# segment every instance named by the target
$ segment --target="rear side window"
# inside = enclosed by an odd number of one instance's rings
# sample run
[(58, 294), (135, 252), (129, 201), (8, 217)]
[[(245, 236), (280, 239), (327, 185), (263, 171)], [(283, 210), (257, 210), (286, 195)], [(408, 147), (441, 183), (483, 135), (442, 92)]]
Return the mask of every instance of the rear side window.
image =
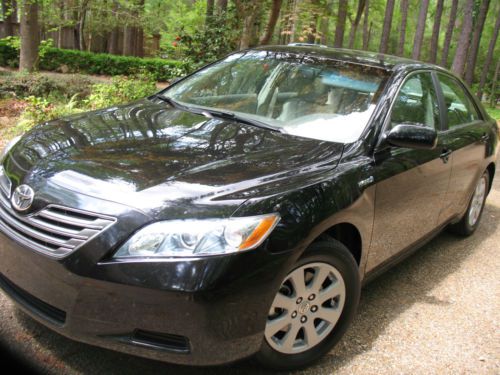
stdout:
[(417, 73), (409, 77), (402, 86), (394, 103), (391, 115), (391, 128), (402, 123), (421, 125), (435, 129), (439, 129), (439, 110), (437, 97), (432, 79), (430, 73)]
[(438, 74), (440, 84), (443, 94), (445, 102), (449, 128), (473, 122), (480, 119), (476, 109), (472, 101), (458, 81), (451, 77), (443, 74)]

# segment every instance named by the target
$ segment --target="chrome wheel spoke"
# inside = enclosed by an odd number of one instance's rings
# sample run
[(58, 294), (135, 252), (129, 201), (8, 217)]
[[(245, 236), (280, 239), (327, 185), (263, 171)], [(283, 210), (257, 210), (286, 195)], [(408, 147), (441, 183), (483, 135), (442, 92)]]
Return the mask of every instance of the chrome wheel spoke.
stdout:
[(341, 314), (342, 310), (342, 309), (337, 307), (335, 308), (328, 308), (324, 307), (319, 310), (317, 314), (317, 318), (321, 319), (333, 325), (337, 322)]
[(296, 296), (300, 296), (306, 293), (306, 287), (304, 275), (304, 270), (305, 269), (301, 268), (299, 269), (294, 271), (291, 276), (290, 278), (290, 282), (292, 283)]
[(328, 276), (329, 276), (330, 272), (327, 268), (323, 267), (319, 267), (321, 268), (315, 270), (314, 278), (310, 287), (309, 290), (314, 292), (317, 293), (319, 292), (322, 286), (322, 285)]
[(305, 340), (308, 346), (311, 347), (319, 343), (321, 340), (320, 336), (319, 336), (315, 326), (314, 327), (314, 323), (313, 319), (310, 319), (304, 326)]
[(290, 352), (293, 350), (293, 347), (297, 337), (299, 331), (301, 327), (299, 324), (292, 324), (289, 331), (287, 332), (282, 341), (282, 348)]
[(268, 320), (266, 327), (265, 334), (267, 338), (271, 338), (273, 336), (278, 332), (285, 329), (287, 326), (291, 325), (291, 319), (287, 316), (282, 317), (276, 318), (272, 320)]
[(295, 299), (287, 296), (279, 292), (278, 293), (273, 302), (273, 307), (275, 308), (279, 308), (287, 310), (291, 310), (295, 305)]
[(323, 303), (328, 300), (339, 296), (344, 293), (345, 293), (345, 289), (343, 283), (342, 284), (337, 280), (334, 282), (329, 286), (321, 291), (320, 290), (319, 297), (319, 303)]

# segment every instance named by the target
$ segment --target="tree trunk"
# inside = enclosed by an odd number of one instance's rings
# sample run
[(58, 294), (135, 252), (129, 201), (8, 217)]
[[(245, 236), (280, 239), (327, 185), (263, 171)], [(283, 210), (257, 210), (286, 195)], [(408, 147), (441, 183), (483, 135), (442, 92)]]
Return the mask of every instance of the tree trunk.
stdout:
[(3, 0), (2, 3), (3, 25), (0, 31), (0, 38), (2, 38), (14, 35), (14, 29), (13, 25), (16, 21), (16, 11), (17, 5), (15, 0)]
[(464, 20), (459, 40), (457, 46), (453, 62), (451, 69), (454, 73), (461, 77), (463, 76), (466, 61), (466, 57), (469, 49), (470, 43), (470, 38), (472, 30), (473, 24), (473, 10), (474, 0), (467, 0), (465, 5), (464, 14)]
[(241, 36), (239, 49), (241, 50), (249, 48), (251, 43), (253, 32), (253, 27), (255, 20), (255, 14), (254, 12), (250, 12), (250, 13), (246, 15), (243, 21), (243, 25), (242, 36)]
[(493, 58), (494, 51), (499, 33), (500, 29), (500, 11), (497, 15), (497, 17), (493, 34), (490, 40), (488, 51), (482, 71), (478, 90), (477, 95), (481, 100), (482, 98), (483, 91), (486, 81), (488, 72), (490, 68)]
[(369, 0), (366, 0), (365, 10), (363, 24), (363, 41), (362, 48), (363, 50), (367, 50), (369, 45), (370, 34), (369, 29)]
[(135, 27), (129, 26), (125, 26), (124, 28), (123, 45), (123, 55), (128, 56), (133, 56), (135, 51), (135, 43), (136, 39), (135, 32)]
[(290, 43), (295, 41), (295, 36), (297, 29), (297, 21), (298, 17), (297, 13), (299, 0), (292, 0), (292, 12), (290, 18), (290, 35), (288, 41)]
[(483, 0), (480, 7), (479, 13), (476, 24), (474, 27), (474, 31), (472, 39), (469, 53), (468, 57), (466, 70), (465, 75), (465, 81), (468, 85), (472, 85), (474, 77), (474, 73), (477, 59), (478, 52), (480, 44), (482, 33), (484, 26), (490, 3), (490, 0)]
[(214, 13), (214, 0), (207, 0), (206, 14), (205, 25), (209, 25), (213, 17)]
[(440, 66), (447, 67), (448, 56), (451, 43), (457, 15), (458, 7), (458, 0), (453, 0), (450, 12), (449, 20), (446, 33), (442, 53)]
[(142, 27), (138, 27), (136, 30), (135, 52), (134, 56), (140, 57), (144, 57), (144, 31)]
[(242, 33), (240, 38), (239, 49), (241, 50), (249, 48), (254, 40), (255, 32), (255, 21), (258, 14), (257, 10), (262, 4), (262, 0), (235, 0), (236, 9), (239, 15), (243, 20), (243, 26)]
[(359, 0), (358, 2), (358, 6), (355, 18), (353, 23), (352, 26), (349, 38), (349, 47), (351, 50), (354, 46), (355, 41), (358, 27), (361, 19), (361, 17), (363, 14), (364, 8), (366, 4), (366, 0)]
[(432, 63), (436, 63), (439, 40), (438, 41), (439, 36), (441, 21), (443, 9), (443, 0), (438, 0), (437, 2), (432, 34), (430, 48), (430, 54), (429, 61)]
[(491, 88), (490, 101), (490, 106), (491, 108), (495, 108), (496, 106), (496, 87), (499, 73), (500, 69), (500, 60), (498, 60), (496, 66)]
[(385, 12), (383, 28), (380, 45), (379, 50), (380, 53), (387, 53), (388, 49), (388, 43), (391, 32), (392, 21), (394, 6), (394, 0), (387, 0)]
[(313, 6), (311, 10), (311, 19), (309, 23), (309, 30), (307, 38), (307, 42), (309, 43), (313, 43), (313, 45), (316, 41), (317, 35), (318, 34), (317, 30), (318, 20), (319, 22), (320, 9), (319, 9), (321, 5), (319, 0), (310, 0), (310, 1)]
[(86, 50), (85, 40), (84, 33), (84, 28), (86, 19), (88, 0), (87, 0), (82, 3), (82, 5), (79, 17), (78, 26), (78, 31), (79, 41), (78, 45), (80, 50), (82, 51)]
[(118, 40), (119, 38), (119, 31), (116, 27), (114, 28), (113, 28), (109, 35), (108, 44), (108, 53), (111, 54), (119, 54)]
[(423, 40), (428, 7), (429, 3), (429, 0), (422, 0), (421, 3), (418, 21), (417, 28), (415, 36), (412, 54), (412, 58), (417, 60), (420, 59), (421, 47)]
[(144, 57), (144, 30), (142, 25), (143, 23), (142, 21), (144, 13), (145, 0), (139, 0), (138, 4), (138, 8), (136, 14), (137, 19), (138, 17), (138, 25), (135, 29), (135, 48), (134, 55), (140, 57)]
[(29, 1), (31, 2), (23, 1), (21, 11), (20, 36), (21, 45), (20, 52), (20, 56), (19, 71), (33, 71), (38, 58), (38, 49), (40, 42), (39, 34), (40, 30), (38, 16), (38, 2), (34, 0)]
[[(118, 53), (119, 55), (119, 29), (117, 26), (113, 26), (109, 34), (107, 42), (108, 42), (107, 47), (108, 53), (117, 55)], [(119, 6), (118, 1), (114, 0), (112, 4), (112, 12), (111, 14), (113, 18), (116, 18), (118, 15)]]
[(348, 0), (339, 0), (338, 12), (337, 17), (337, 22), (335, 31), (334, 48), (342, 48), (343, 44), (344, 34), (347, 15), (348, 7)]
[(267, 25), (263, 34), (260, 39), (259, 44), (264, 45), (269, 44), (274, 32), (277, 21), (278, 20), (282, 3), (282, 0), (273, 0), (271, 11)]
[(397, 55), (402, 56), (404, 55), (404, 48), (406, 36), (406, 32), (407, 20), (409, 3), (408, 0), (402, 0), (400, 4), (401, 20), (401, 22), (399, 32), (399, 39), (397, 51)]
[(321, 32), (320, 43), (323, 45), (327, 45), (327, 37), (329, 25), (329, 17), (322, 16), (324, 17), (321, 18), (320, 27), (320, 34)]
[(216, 11), (218, 15), (221, 15), (227, 12), (228, 0), (217, 0), (216, 3)]

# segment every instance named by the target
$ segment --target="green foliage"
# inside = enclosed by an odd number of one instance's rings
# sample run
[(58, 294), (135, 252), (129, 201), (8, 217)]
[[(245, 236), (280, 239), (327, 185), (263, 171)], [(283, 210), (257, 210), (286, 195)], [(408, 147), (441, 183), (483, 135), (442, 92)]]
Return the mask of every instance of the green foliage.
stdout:
[(238, 35), (234, 30), (231, 20), (227, 20), (220, 17), (213, 17), (211, 24), (207, 27), (198, 29), (191, 34), (182, 29), (181, 30), (173, 43), (181, 49), (186, 61), (188, 61), (190, 66), (197, 68), (206, 64), (214, 61), (235, 50), (237, 46), (237, 39)]
[(0, 80), (0, 93), (12, 94), (21, 98), (30, 96), (43, 97), (54, 97), (57, 99), (68, 99), (76, 95), (81, 99), (88, 97), (92, 85), (92, 81), (86, 77), (79, 75), (69, 75), (62, 77), (52, 78), (46, 74), (32, 73), (30, 74), (22, 72), (4, 76)]
[(154, 78), (151, 74), (141, 74), (134, 77), (117, 76), (113, 78), (111, 84), (97, 84), (92, 87), (92, 93), (85, 102), (88, 107), (92, 109), (100, 108), (110, 106), (116, 104), (120, 104), (146, 97), (152, 94), (157, 90)]
[(131, 75), (136, 74), (142, 71), (146, 71), (151, 74), (157, 80), (162, 81), (166, 81), (177, 76), (185, 74), (186, 66), (184, 63), (176, 61), (157, 58), (141, 58), (125, 56), (119, 56), (107, 54), (99, 54), (86, 52), (75, 50), (68, 50), (53, 48), (48, 48), (45, 53), (44, 58), (40, 60), (40, 69), (52, 71), (74, 72), (78, 72), (90, 74), (111, 75)]
[(30, 96), (26, 98), (27, 105), (17, 124), (9, 130), (10, 135), (14, 136), (27, 131), (36, 124), (43, 123), (58, 118), (82, 112), (86, 109), (78, 107), (77, 95), (75, 96), (65, 103), (53, 103), (47, 99), (33, 96)]
[(157, 91), (155, 77), (149, 73), (143, 73), (129, 77), (123, 76), (115, 76), (108, 82), (98, 83), (90, 78), (78, 75), (56, 75), (49, 73), (42, 74), (10, 73), (1, 72), (0, 77), (0, 93), (5, 92), (10, 93), (9, 97), (16, 96), (9, 101), (19, 104), (21, 114), (17, 113), (9, 117), (19, 117), (18, 122), (7, 130), (0, 129), (0, 136), (10, 138), (26, 131), (36, 124), (43, 123), (58, 118), (86, 111), (128, 102), (146, 97)]
[(18, 37), (7, 37), (0, 40), (0, 66), (17, 67), (19, 62), (20, 41)]
[(500, 121), (500, 108), (491, 108), (489, 105), (485, 104), (485, 108), (488, 113), (492, 118), (497, 120)]
[[(76, 72), (89, 74), (110, 75), (132, 75), (145, 71), (151, 74), (155, 80), (163, 81), (167, 81), (178, 76), (185, 75), (189, 68), (187, 64), (182, 62), (157, 58), (143, 58), (86, 52), (77, 50), (70, 50), (54, 48), (51, 40), (43, 42), (40, 46), (39, 68), (43, 70), (65, 72), (63, 73)], [(19, 38), (9, 37), (10, 38), (0, 39), (0, 65), (14, 67), (18, 65), (19, 55), (19, 48), (16, 48)]]

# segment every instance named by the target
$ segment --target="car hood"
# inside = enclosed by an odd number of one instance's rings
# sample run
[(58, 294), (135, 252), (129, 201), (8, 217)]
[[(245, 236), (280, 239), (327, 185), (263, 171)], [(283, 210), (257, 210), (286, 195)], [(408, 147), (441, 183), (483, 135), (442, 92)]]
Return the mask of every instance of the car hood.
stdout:
[(215, 202), (244, 200), (252, 195), (259, 194), (259, 186), (268, 186), (279, 181), (292, 182), (294, 176), (304, 175), (320, 166), (332, 168), (337, 164), (344, 145), (287, 135), (230, 120), (215, 119), (173, 108), (167, 104), (145, 99), (131, 104), (83, 114), (41, 125), (22, 137), (10, 153), (5, 164), (14, 180), (29, 184), (36, 190), (48, 184), (91, 196), (127, 205), (157, 217), (167, 208), (175, 203), (179, 210), (194, 202), (210, 205)]

